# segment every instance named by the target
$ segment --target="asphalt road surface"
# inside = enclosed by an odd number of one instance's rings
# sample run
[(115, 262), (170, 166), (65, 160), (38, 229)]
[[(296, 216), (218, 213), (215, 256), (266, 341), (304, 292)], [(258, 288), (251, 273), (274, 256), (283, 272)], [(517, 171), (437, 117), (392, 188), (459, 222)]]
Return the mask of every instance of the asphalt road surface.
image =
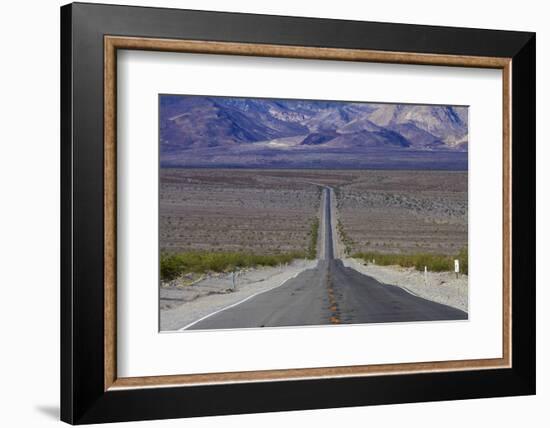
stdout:
[(319, 235), (324, 241), (324, 252), (315, 268), (307, 270), (280, 286), (224, 310), (219, 311), (190, 326), (193, 330), (318, 325), (425, 321), (446, 320), (466, 320), (468, 316), (466, 312), (421, 298), (410, 293), (399, 287), (380, 283), (375, 279), (343, 265), (342, 261), (334, 258), (334, 240), (331, 226), (334, 219), (330, 202), (331, 194), (329, 188), (324, 188), (324, 228)]

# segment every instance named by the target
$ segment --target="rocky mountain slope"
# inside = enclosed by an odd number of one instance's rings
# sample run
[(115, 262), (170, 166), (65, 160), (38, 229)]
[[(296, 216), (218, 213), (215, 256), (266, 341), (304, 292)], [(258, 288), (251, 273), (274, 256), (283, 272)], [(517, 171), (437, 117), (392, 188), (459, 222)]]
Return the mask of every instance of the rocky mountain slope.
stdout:
[(468, 107), (289, 100), (217, 97), (160, 95), (160, 128), (161, 162), (163, 166), (207, 167), (342, 168), (368, 168), (467, 169), (468, 123)]

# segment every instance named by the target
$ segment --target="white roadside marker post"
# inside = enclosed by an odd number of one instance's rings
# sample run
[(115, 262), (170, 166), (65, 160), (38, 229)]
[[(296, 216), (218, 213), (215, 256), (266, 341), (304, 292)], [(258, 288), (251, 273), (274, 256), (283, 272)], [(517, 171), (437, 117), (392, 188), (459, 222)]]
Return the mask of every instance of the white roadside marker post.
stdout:
[(234, 292), (236, 288), (236, 273), (237, 272), (233, 271), (232, 280), (232, 288)]
[(428, 275), (427, 266), (425, 266), (424, 273), (425, 284), (427, 287), (428, 283)]
[(460, 270), (459, 261), (460, 260), (456, 259), (454, 261), (454, 269), (456, 276), (457, 280), (459, 275)]

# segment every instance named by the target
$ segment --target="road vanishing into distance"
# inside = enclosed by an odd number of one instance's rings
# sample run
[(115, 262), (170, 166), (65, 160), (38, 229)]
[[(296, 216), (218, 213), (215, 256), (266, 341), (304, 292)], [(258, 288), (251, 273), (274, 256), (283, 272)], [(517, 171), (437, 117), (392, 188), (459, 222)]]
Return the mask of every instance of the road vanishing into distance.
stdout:
[(214, 313), (191, 325), (186, 329), (199, 330), (318, 325), (402, 322), (448, 320), (466, 320), (468, 316), (466, 312), (421, 298), (399, 287), (382, 283), (349, 267), (344, 266), (343, 262), (335, 257), (335, 246), (333, 228), (335, 217), (331, 204), (332, 190), (326, 186), (323, 191), (323, 204), (320, 232), (322, 254), (316, 267), (302, 272), (295, 277), (288, 280), (280, 286), (255, 296), (240, 303)]

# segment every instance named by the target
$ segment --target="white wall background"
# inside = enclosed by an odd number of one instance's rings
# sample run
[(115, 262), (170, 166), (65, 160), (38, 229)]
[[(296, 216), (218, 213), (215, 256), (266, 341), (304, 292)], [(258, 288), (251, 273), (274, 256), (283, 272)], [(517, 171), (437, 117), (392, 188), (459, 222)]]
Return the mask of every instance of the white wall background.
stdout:
[[(0, 184), (2, 203), (0, 213), (0, 318), (2, 335), (0, 341), (0, 419), (5, 427), (41, 427), (58, 425), (59, 387), (59, 34), (59, 7), (63, 2), (56, 0), (3, 2), (0, 15), (2, 65), (0, 69), (0, 141), (2, 152), (0, 159)], [(545, 407), (550, 403), (549, 335), (550, 315), (544, 304), (550, 297), (548, 289), (550, 274), (543, 268), (550, 253), (545, 242), (550, 236), (549, 223), (542, 220), (550, 217), (550, 197), (547, 186), (550, 182), (548, 132), (542, 125), (550, 112), (545, 97), (549, 95), (549, 66), (550, 34), (544, 2), (532, 0), (516, 1), (495, 1), (463, 0), (451, 7), (438, 0), (359, 2), (355, 0), (325, 1), (280, 0), (268, 2), (237, 0), (162, 0), (130, 1), (125, 4), (348, 19), (536, 31), (538, 63), (537, 129), (538, 185), (537, 191), (538, 303), (538, 395), (534, 397), (506, 398), (298, 412), (147, 422), (140, 426), (178, 427), (251, 427), (308, 426), (329, 427), (345, 425), (358, 426), (456, 427), (491, 425), (501, 427), (542, 426), (549, 421)]]

